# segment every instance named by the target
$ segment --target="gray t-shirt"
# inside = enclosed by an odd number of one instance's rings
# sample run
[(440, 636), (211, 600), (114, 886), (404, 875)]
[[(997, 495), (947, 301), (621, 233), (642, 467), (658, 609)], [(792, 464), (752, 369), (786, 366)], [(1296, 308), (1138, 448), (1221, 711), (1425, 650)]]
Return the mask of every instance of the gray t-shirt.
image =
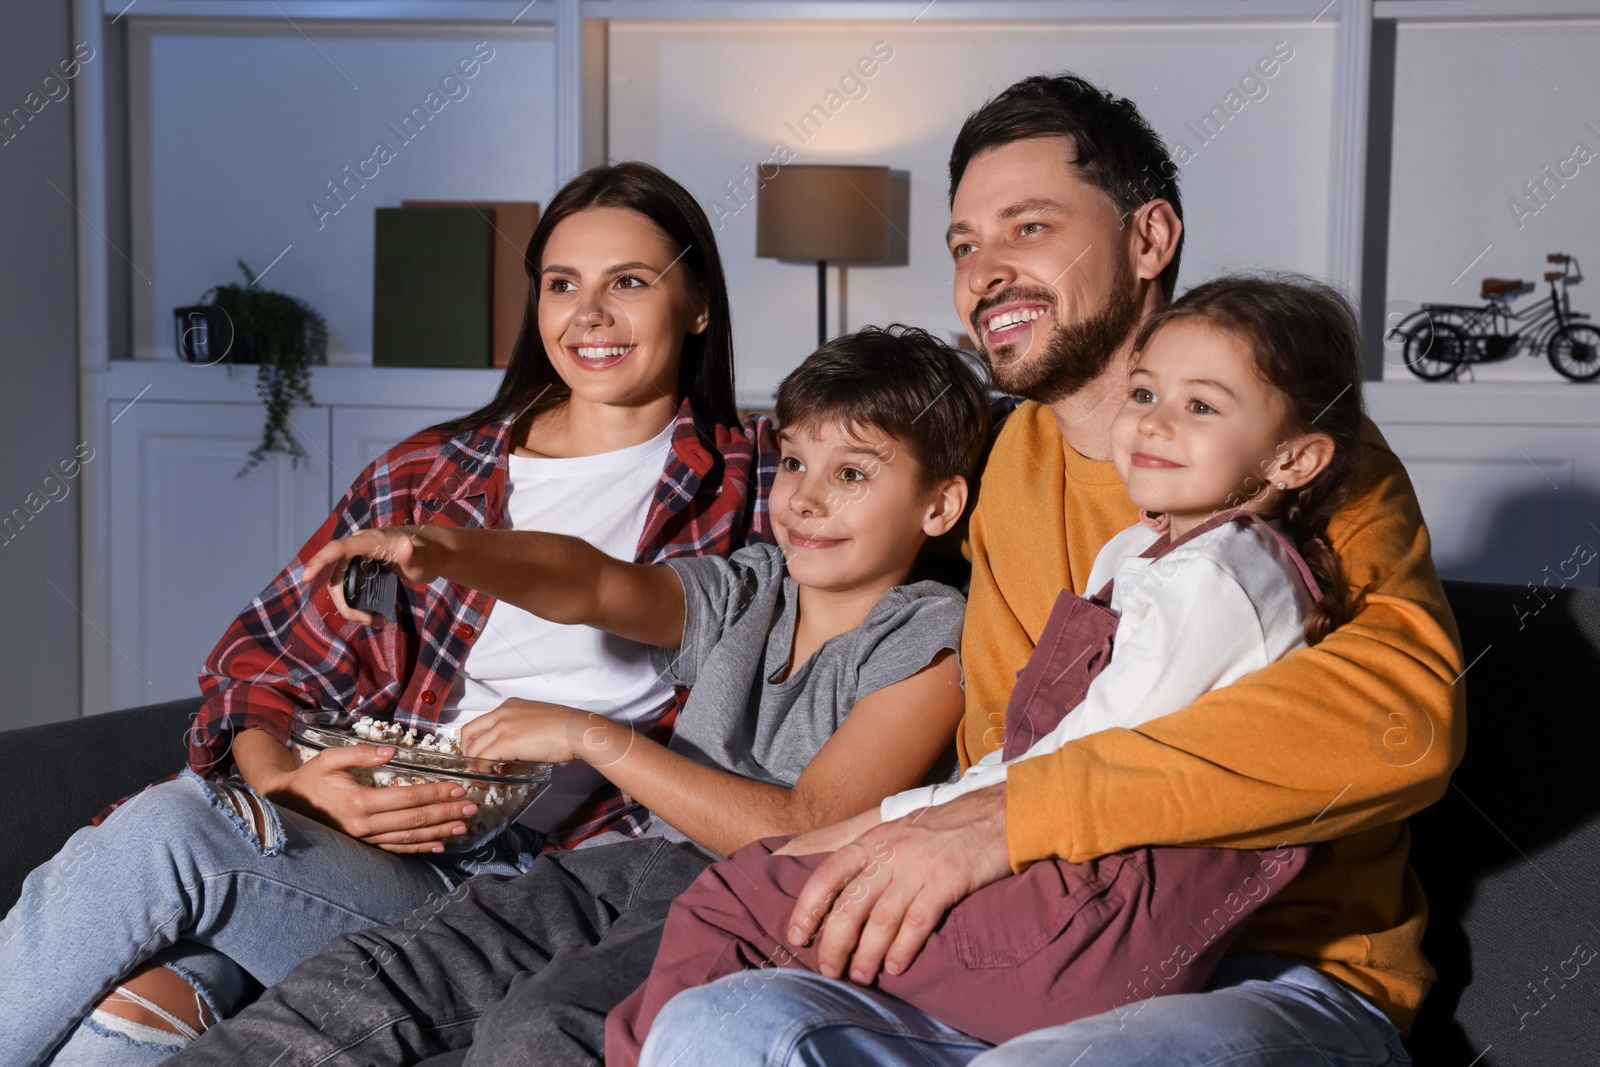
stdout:
[[(699, 762), (769, 784), (791, 787), (859, 699), (918, 673), (946, 648), (958, 651), (966, 601), (956, 589), (931, 580), (892, 588), (879, 599), (856, 628), (830, 638), (786, 678), (774, 681), (788, 663), (795, 631), (799, 587), (786, 573), (780, 548), (755, 543), (728, 557), (690, 557), (667, 560), (683, 582), (686, 610), (684, 636), (679, 649), (653, 649), (653, 662), (665, 680), (692, 688), (668, 747)], [(656, 813), (646, 833), (684, 842), (688, 838), (667, 824), (668, 813)]]

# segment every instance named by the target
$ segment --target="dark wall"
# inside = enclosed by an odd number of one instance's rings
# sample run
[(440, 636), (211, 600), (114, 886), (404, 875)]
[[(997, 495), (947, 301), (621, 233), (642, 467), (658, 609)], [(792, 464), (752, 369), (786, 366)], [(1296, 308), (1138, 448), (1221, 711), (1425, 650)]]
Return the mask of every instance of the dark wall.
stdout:
[(79, 83), (60, 80), (61, 63), (73, 54), (68, 0), (0, 0), (0, 121), (0, 163), (0, 584), (0, 650), (4, 657), (4, 693), (0, 700), (0, 729), (76, 717), (80, 708), (79, 647), (79, 480), (63, 478), (61, 464), (73, 462), (81, 436), (78, 430), (74, 221), (72, 97)]

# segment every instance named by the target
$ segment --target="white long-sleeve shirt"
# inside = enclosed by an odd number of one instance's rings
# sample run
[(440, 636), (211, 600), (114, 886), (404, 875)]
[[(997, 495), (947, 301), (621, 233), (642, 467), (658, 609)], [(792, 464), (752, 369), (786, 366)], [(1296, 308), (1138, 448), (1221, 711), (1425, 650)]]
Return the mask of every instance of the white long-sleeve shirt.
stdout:
[(1118, 533), (1098, 553), (1086, 589), (1096, 593), (1114, 578), (1110, 607), (1120, 613), (1110, 661), (1091, 683), (1081, 704), (1013, 761), (1004, 761), (998, 747), (969, 768), (955, 783), (915, 788), (884, 799), (879, 814), (886, 821), (1005, 781), (1008, 763), (1050, 753), (1079, 738), (1110, 728), (1133, 728), (1186, 707), (1207, 691), (1227, 685), (1304, 645), (1303, 626), (1312, 601), (1286, 548), (1257, 522), (1228, 522), (1206, 532), (1154, 560), (1138, 558), (1160, 535), (1142, 523)]

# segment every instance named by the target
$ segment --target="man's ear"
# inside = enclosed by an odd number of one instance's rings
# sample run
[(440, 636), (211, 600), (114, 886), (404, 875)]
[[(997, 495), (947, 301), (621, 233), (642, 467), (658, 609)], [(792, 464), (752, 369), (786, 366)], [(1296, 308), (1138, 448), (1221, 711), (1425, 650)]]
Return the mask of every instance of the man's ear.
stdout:
[(957, 476), (948, 480), (938, 487), (929, 503), (922, 527), (925, 534), (930, 538), (940, 536), (952, 529), (959, 520), (965, 509), (969, 491), (966, 477)]
[(1312, 433), (1298, 436), (1287, 442), (1277, 456), (1274, 470), (1267, 478), (1275, 488), (1281, 481), (1287, 490), (1298, 489), (1310, 483), (1328, 467), (1335, 455), (1335, 447), (1332, 437), (1325, 433)]
[(1134, 257), (1133, 269), (1136, 279), (1150, 281), (1158, 279), (1174, 256), (1184, 225), (1166, 199), (1154, 199), (1143, 204), (1133, 215), (1132, 253)]

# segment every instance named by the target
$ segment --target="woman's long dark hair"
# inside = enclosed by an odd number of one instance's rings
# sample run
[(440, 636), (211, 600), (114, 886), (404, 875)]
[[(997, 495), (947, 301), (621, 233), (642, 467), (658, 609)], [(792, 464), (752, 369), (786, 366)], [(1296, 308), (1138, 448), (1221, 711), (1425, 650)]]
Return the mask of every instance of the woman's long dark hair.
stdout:
[(1180, 318), (1197, 318), (1243, 341), (1249, 348), (1260, 376), (1284, 396), (1287, 408), (1285, 432), (1327, 434), (1336, 448), (1330, 464), (1311, 482), (1288, 495), (1282, 515), (1324, 594), (1305, 620), (1306, 643), (1315, 644), (1351, 617), (1356, 606), (1343, 567), (1327, 543), (1327, 521), (1348, 498), (1359, 466), (1363, 414), (1360, 328), (1348, 302), (1333, 286), (1299, 275), (1225, 276), (1200, 284), (1142, 324), (1133, 349), (1142, 351), (1158, 328)]
[(647, 162), (627, 161), (594, 167), (577, 175), (556, 194), (538, 223), (523, 258), (530, 282), (528, 303), (516, 345), (496, 396), (480, 409), (432, 428), (450, 434), (476, 429), (515, 416), (536, 416), (565, 402), (571, 393), (551, 363), (538, 330), (539, 271), (545, 247), (554, 228), (567, 217), (592, 208), (623, 208), (637, 212), (656, 225), (670, 240), (678, 268), (686, 271), (708, 310), (709, 323), (705, 331), (684, 337), (679, 373), (679, 393), (690, 400), (697, 422), (707, 429), (713, 425), (737, 425), (731, 316), (724, 274), (711, 226), (699, 204), (680, 184)]

